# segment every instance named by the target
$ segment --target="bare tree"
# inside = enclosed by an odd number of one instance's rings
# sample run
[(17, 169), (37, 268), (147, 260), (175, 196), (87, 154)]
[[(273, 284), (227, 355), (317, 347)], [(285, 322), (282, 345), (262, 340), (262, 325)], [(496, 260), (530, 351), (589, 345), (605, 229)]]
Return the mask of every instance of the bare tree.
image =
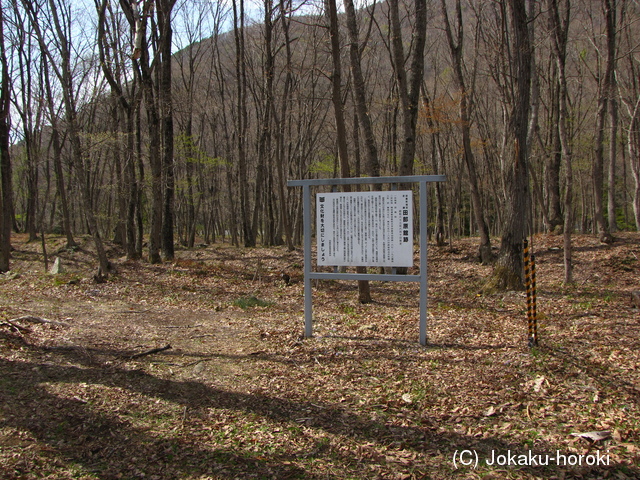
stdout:
[(548, 0), (547, 5), (552, 47), (558, 72), (558, 86), (559, 90), (558, 99), (559, 106), (558, 119), (558, 128), (562, 154), (565, 164), (565, 190), (564, 213), (564, 227), (563, 231), (564, 241), (564, 265), (565, 269), (564, 282), (568, 284), (573, 282), (572, 250), (571, 237), (573, 226), (573, 174), (571, 142), (569, 136), (569, 128), (570, 118), (568, 110), (568, 92), (566, 66), (566, 54), (569, 31), (571, 6), (570, 0), (565, 0), (561, 12), (559, 0)]
[(9, 150), (10, 116), (10, 101), (11, 81), (8, 69), (7, 54), (5, 46), (4, 27), (4, 16), (3, 7), (0, 6), (0, 129), (0, 254), (0, 272), (8, 272), (10, 265), (11, 243), (11, 235), (13, 204), (12, 179), (12, 168)]
[(17, 55), (17, 67), (18, 73), (14, 85), (16, 89), (15, 96), (18, 101), (14, 102), (16, 111), (20, 119), (24, 147), (26, 187), (26, 201), (25, 224), (24, 229), (29, 237), (29, 241), (37, 240), (37, 230), (39, 173), (40, 153), (41, 149), (39, 140), (41, 136), (42, 128), (41, 120), (42, 114), (41, 104), (38, 100), (41, 96), (36, 90), (38, 85), (42, 83), (33, 77), (39, 73), (35, 66), (39, 63), (32, 44), (32, 36), (28, 34), (28, 29), (17, 3), (14, 1), (13, 12), (15, 29), (14, 33), (15, 37), (14, 42)]
[(511, 24), (510, 35), (512, 44), (511, 59), (513, 82), (513, 100), (509, 114), (508, 126), (509, 152), (510, 157), (506, 164), (507, 169), (505, 173), (506, 192), (505, 218), (503, 227), (500, 252), (492, 275), (484, 289), (493, 289), (502, 290), (522, 289), (523, 285), (523, 242), (526, 232), (530, 200), (527, 151), (530, 103), (532, 48), (530, 43), (529, 20), (525, 0), (507, 0), (508, 16)]
[(160, 251), (162, 240), (163, 191), (163, 166), (161, 152), (162, 130), (158, 92), (154, 78), (154, 71), (157, 61), (155, 56), (152, 62), (150, 54), (148, 37), (147, 33), (149, 21), (152, 17), (154, 12), (152, 0), (144, 0), (140, 2), (133, 0), (120, 0), (121, 7), (134, 33), (134, 47), (132, 57), (135, 72), (138, 76), (145, 104), (148, 134), (149, 163), (151, 174), (151, 184), (150, 229), (148, 247), (149, 263), (161, 263)]
[(403, 42), (402, 28), (400, 20), (398, 0), (389, 0), (390, 16), (391, 48), (393, 59), (393, 66), (397, 81), (402, 108), (403, 128), (402, 152), (399, 171), (399, 175), (412, 175), (416, 148), (416, 129), (418, 116), (420, 92), (424, 73), (424, 51), (426, 42), (427, 22), (427, 0), (414, 0), (414, 6), (415, 20), (412, 33), (413, 39), (413, 48), (408, 79), (405, 67), (405, 54)]
[(633, 53), (637, 47), (637, 37), (632, 34), (633, 30), (627, 27), (624, 31), (625, 46), (629, 53), (622, 56), (627, 64), (625, 79), (618, 84), (621, 101), (624, 105), (627, 116), (625, 132), (626, 136), (626, 146), (629, 164), (633, 180), (633, 197), (632, 201), (635, 225), (637, 230), (640, 231), (640, 73), (638, 57)]
[[(98, 226), (97, 220), (91, 204), (91, 198), (90, 187), (87, 181), (89, 168), (87, 164), (82, 145), (80, 127), (78, 123), (78, 110), (72, 65), (72, 47), (70, 34), (71, 28), (71, 14), (69, 5), (63, 1), (48, 0), (48, 12), (51, 23), (46, 25), (52, 34), (50, 38), (46, 38), (40, 23), (45, 20), (39, 7), (33, 3), (23, 0), (23, 6), (28, 13), (30, 22), (40, 46), (42, 55), (46, 57), (61, 86), (68, 135), (71, 147), (76, 176), (76, 180), (84, 205), (84, 216), (95, 245), (100, 268), (104, 274), (108, 273), (111, 269)], [(54, 40), (53, 45), (59, 58), (59, 64), (52, 51), (49, 40)]]
[(244, 0), (232, 0), (235, 49), (236, 97), (236, 136), (237, 172), (240, 195), (240, 219), (245, 247), (256, 247), (256, 239), (253, 234), (249, 192), (249, 183), (247, 161), (247, 138), (248, 122), (247, 99), (247, 85), (245, 35), (245, 7)]
[(285, 77), (282, 92), (282, 100), (279, 117), (275, 114), (275, 122), (279, 127), (276, 132), (276, 165), (278, 180), (278, 195), (280, 203), (281, 218), (286, 245), (289, 251), (294, 251), (293, 227), (285, 193), (286, 168), (288, 155), (287, 156), (286, 140), (290, 135), (292, 125), (289, 113), (290, 96), (293, 88), (292, 57), (292, 42), (290, 32), (290, 26), (293, 10), (291, 0), (280, 0), (280, 10), (284, 40), (286, 60), (285, 67)]
[[(341, 63), (340, 52), (341, 45), (340, 40), (337, 8), (335, 0), (325, 0), (325, 9), (329, 24), (329, 32), (331, 48), (332, 68), (331, 83), (332, 81), (332, 89), (331, 98), (334, 112), (337, 134), (337, 139), (340, 169), (340, 176), (344, 178), (351, 176), (348, 155), (347, 134), (342, 97)], [(370, 289), (369, 281), (358, 281), (359, 297), (360, 303), (372, 303)], [(366, 267), (357, 267), (356, 272), (361, 273), (366, 272)], [(350, 185), (343, 185), (344, 191), (351, 191)]]
[(175, 191), (174, 168), (174, 139), (173, 116), (172, 83), (172, 39), (173, 33), (171, 15), (176, 0), (156, 0), (158, 33), (159, 67), (158, 98), (160, 107), (162, 142), (162, 170), (163, 202), (161, 244), (163, 256), (166, 260), (174, 260), (174, 203)]
[[(444, 21), (444, 25), (452, 60), (454, 76), (459, 91), (460, 99), (459, 107), (460, 117), (460, 129), (462, 134), (463, 148), (463, 158), (468, 171), (471, 197), (476, 224), (480, 236), (479, 257), (484, 265), (493, 261), (489, 231), (485, 218), (478, 183), (478, 177), (474, 155), (471, 145), (471, 116), (469, 111), (473, 100), (473, 92), (467, 88), (463, 70), (463, 55), (464, 27), (461, 4), (460, 0), (456, 0), (455, 11), (455, 28), (451, 26), (448, 14), (446, 0), (441, 0), (441, 8)], [(454, 28), (458, 32), (454, 39)]]
[(608, 88), (609, 93), (608, 104), (609, 130), (609, 153), (607, 196), (607, 207), (609, 232), (614, 233), (617, 229), (616, 196), (616, 173), (617, 160), (616, 162), (618, 139), (618, 107), (616, 77), (617, 79), (617, 51), (618, 37), (617, 4), (616, 0), (611, 0), (611, 5), (606, 7), (607, 55), (607, 62), (611, 62), (610, 73), (610, 78)]
[[(356, 105), (357, 116), (359, 124), (363, 131), (366, 156), (367, 161), (366, 166), (367, 175), (372, 176), (380, 176), (380, 167), (377, 149), (373, 127), (366, 99), (366, 94), (367, 90), (362, 69), (361, 61), (362, 47), (360, 43), (356, 14), (353, 0), (344, 0), (347, 27), (349, 36), (349, 46), (351, 70), (353, 79), (353, 88)], [(371, 15), (373, 16), (375, 12), (375, 3), (373, 4)]]
[[(122, 230), (120, 234), (129, 259), (138, 258), (139, 253), (136, 247), (138, 243), (135, 230), (136, 210), (141, 208), (139, 201), (139, 185), (137, 177), (134, 141), (135, 137), (135, 116), (139, 110), (140, 95), (138, 89), (137, 77), (127, 80), (123, 73), (127, 67), (124, 63), (124, 51), (119, 50), (118, 39), (122, 33), (119, 24), (108, 0), (95, 0), (98, 15), (97, 40), (102, 71), (111, 89), (111, 93), (115, 100), (114, 110), (115, 130), (117, 135), (122, 134), (125, 139), (123, 151), (124, 164), (120, 165), (120, 148), (115, 153), (117, 174), (120, 179), (118, 191), (119, 220)], [(120, 117), (118, 110), (124, 115), (124, 125), (119, 121)], [(120, 142), (118, 137), (115, 142)]]
[[(601, 78), (596, 121), (595, 156), (592, 171), (592, 178), (594, 191), (595, 213), (595, 222), (597, 226), (600, 242), (609, 243), (613, 242), (609, 226), (604, 217), (604, 146), (605, 128), (608, 106), (612, 99), (615, 70), (616, 15), (616, 0), (601, 0), (605, 16), (606, 34), (606, 53), (605, 70)], [(611, 138), (610, 142), (615, 143), (615, 138)]]
[(59, 114), (55, 104), (54, 95), (52, 91), (48, 62), (43, 62), (43, 74), (46, 100), (49, 114), (49, 120), (51, 127), (51, 142), (55, 175), (56, 179), (56, 186), (60, 201), (62, 212), (62, 227), (67, 240), (66, 247), (70, 248), (76, 245), (73, 235), (67, 189), (62, 161), (62, 151), (63, 147), (60, 133), (59, 118)]

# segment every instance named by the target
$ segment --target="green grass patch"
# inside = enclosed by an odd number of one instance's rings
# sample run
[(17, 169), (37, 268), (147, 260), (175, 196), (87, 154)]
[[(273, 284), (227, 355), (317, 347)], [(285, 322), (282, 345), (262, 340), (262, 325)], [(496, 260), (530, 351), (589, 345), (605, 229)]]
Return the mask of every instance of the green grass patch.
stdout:
[(244, 309), (256, 307), (267, 307), (273, 304), (265, 300), (260, 299), (252, 295), (248, 296), (241, 297), (237, 299), (233, 302), (233, 305)]

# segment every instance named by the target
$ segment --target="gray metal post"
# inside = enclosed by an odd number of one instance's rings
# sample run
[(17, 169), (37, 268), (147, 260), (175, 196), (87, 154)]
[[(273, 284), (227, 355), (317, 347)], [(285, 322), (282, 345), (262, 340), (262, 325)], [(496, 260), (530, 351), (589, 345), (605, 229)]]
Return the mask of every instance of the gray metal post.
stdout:
[(427, 289), (428, 285), (427, 280), (427, 239), (428, 235), (427, 214), (427, 181), (420, 181), (419, 184), (420, 223), (420, 314), (419, 341), (422, 346), (426, 346), (427, 342)]
[(312, 230), (311, 225), (311, 203), (310, 186), (306, 183), (303, 187), (303, 232), (304, 254), (304, 299), (305, 321), (305, 332), (304, 336), (308, 338), (312, 337), (313, 325), (312, 296), (312, 281), (311, 274), (312, 270), (311, 266), (312, 262), (311, 246), (312, 242), (311, 235)]

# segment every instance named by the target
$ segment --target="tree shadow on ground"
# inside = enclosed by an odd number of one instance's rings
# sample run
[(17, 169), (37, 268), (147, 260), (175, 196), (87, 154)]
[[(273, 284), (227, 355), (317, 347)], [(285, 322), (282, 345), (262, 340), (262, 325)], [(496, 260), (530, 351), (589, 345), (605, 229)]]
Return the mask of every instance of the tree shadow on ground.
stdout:
[[(417, 470), (422, 472), (420, 478), (454, 478), (470, 472), (466, 469), (456, 472), (452, 462), (448, 472), (434, 471), (429, 465), (429, 458), (443, 454), (453, 457), (454, 452), (465, 449), (477, 451), (481, 458), (489, 458), (491, 451), (503, 453), (522, 450), (523, 446), (505, 442), (497, 437), (479, 438), (463, 434), (439, 431), (438, 421), (425, 415), (422, 425), (406, 426), (381, 422), (339, 404), (328, 403), (316, 398), (300, 400), (257, 393), (244, 393), (215, 388), (196, 381), (180, 381), (158, 378), (143, 371), (102, 364), (77, 365), (77, 351), (48, 353), (46, 360), (10, 361), (0, 357), (0, 431), (27, 432), (29, 442), (39, 445), (23, 453), (25, 461), (15, 463), (10, 471), (2, 473), (6, 479), (28, 478), (36, 456), (50, 460), (49, 470), (55, 467), (75, 469), (87, 477), (108, 480), (118, 478), (150, 478), (163, 479), (208, 478), (337, 478), (307, 470), (313, 463), (298, 460), (315, 456), (342, 470), (346, 478), (358, 471), (361, 476), (373, 466), (386, 463), (385, 458), (364, 455), (352, 448), (339, 448), (332, 444), (323, 451), (302, 451), (294, 445), (290, 450), (257, 455), (248, 445), (222, 446), (212, 437), (200, 434), (193, 438), (184, 432), (193, 432), (211, 422), (210, 409), (220, 409), (253, 416), (283, 427), (304, 424), (305, 432), (310, 430), (334, 437), (345, 437), (364, 445), (417, 452), (424, 460)], [(142, 396), (145, 402), (164, 401), (185, 410), (181, 421), (174, 414), (175, 429), (164, 433), (135, 425), (136, 410), (127, 414), (102, 408), (99, 403), (109, 400), (101, 397), (92, 400), (56, 394), (56, 388), (69, 384), (105, 387), (126, 395)], [(531, 474), (549, 474), (543, 467), (518, 467)], [(541, 444), (536, 446), (543, 452), (555, 452), (556, 446)], [(566, 473), (564, 478), (571, 478), (574, 467), (552, 469)], [(33, 353), (43, 353), (39, 347), (29, 346)], [(145, 410), (136, 414), (154, 415)], [(640, 478), (640, 469), (631, 472)], [(575, 474), (584, 476), (585, 469)], [(599, 466), (598, 475), (605, 471)]]

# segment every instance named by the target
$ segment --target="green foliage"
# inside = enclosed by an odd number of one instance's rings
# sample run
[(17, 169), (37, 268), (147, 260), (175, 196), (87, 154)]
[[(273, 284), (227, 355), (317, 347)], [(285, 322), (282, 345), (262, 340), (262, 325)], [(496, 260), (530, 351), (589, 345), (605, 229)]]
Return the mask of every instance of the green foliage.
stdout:
[(248, 296), (244, 296), (237, 299), (233, 302), (233, 305), (244, 309), (255, 307), (266, 307), (272, 305), (272, 303), (258, 298), (252, 295)]
[(53, 281), (54, 286), (59, 286), (76, 284), (80, 283), (81, 279), (82, 278), (75, 274), (66, 273), (68, 274), (62, 273), (64, 274), (59, 274), (54, 276)]
[(582, 61), (586, 61), (586, 60), (588, 53), (587, 49), (585, 48), (579, 52), (579, 56)]
[(309, 173), (324, 174), (333, 175), (334, 169), (335, 169), (336, 159), (334, 155), (328, 154), (324, 154), (318, 159), (313, 162), (309, 167)]
[(231, 163), (227, 160), (221, 157), (212, 157), (199, 147), (194, 137), (184, 134), (176, 135), (176, 152), (178, 157), (183, 158), (186, 162), (199, 164), (212, 167), (225, 166), (230, 166)]

